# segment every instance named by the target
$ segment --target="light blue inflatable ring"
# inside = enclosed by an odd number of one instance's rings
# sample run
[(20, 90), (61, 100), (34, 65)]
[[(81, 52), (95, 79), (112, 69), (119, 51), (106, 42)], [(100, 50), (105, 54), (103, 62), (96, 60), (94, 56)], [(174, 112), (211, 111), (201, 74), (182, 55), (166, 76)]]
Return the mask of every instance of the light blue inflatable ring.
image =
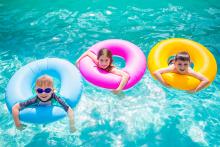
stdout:
[[(74, 65), (67, 61), (62, 59), (54, 58), (47, 58), (32, 62), (24, 66), (15, 73), (10, 80), (7, 86), (6, 91), (6, 103), (8, 108), (10, 112), (12, 112), (12, 108), (14, 104), (24, 101), (28, 99), (33, 96), (33, 87), (36, 81), (36, 79), (45, 74), (47, 74), (60, 80), (60, 87), (59, 94), (71, 108), (75, 107), (79, 100), (81, 96), (82, 90), (81, 76), (78, 70)], [(67, 115), (67, 114), (61, 106), (33, 106), (31, 107), (25, 108), (21, 110), (19, 116), (20, 120), (26, 122), (30, 123), (45, 124), (56, 121), (62, 118)]]

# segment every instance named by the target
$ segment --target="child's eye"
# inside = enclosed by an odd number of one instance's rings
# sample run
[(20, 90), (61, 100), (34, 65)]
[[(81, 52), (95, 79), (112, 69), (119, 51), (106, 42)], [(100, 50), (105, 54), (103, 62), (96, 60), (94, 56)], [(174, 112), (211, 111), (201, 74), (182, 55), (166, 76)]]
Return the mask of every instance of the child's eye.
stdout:
[(184, 64), (184, 66), (188, 66), (188, 64)]
[(180, 66), (183, 65), (179, 63), (178, 65)]
[(103, 59), (99, 60), (102, 62), (103, 62)]

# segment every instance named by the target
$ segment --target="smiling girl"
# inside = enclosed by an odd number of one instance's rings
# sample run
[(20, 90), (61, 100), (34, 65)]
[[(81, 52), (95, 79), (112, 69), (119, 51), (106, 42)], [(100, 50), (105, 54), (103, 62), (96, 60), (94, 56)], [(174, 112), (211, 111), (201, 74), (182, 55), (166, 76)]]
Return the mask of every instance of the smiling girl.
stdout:
[(108, 72), (116, 75), (121, 76), (121, 81), (118, 87), (118, 88), (113, 90), (113, 93), (117, 94), (120, 93), (125, 86), (129, 79), (129, 75), (125, 72), (116, 68), (116, 67), (112, 65), (113, 60), (112, 57), (112, 52), (105, 48), (101, 48), (103, 49), (100, 49), (97, 55), (88, 50), (83, 54), (81, 56), (76, 62), (76, 65), (79, 66), (79, 64), (80, 60), (87, 56), (91, 58), (93, 62), (97, 65), (97, 67)]

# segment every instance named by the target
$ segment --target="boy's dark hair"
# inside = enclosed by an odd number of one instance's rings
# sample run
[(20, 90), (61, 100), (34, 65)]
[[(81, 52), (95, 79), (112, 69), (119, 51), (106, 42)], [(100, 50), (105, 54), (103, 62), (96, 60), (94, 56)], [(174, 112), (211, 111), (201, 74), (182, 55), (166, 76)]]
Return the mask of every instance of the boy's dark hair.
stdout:
[(175, 61), (179, 60), (184, 61), (189, 61), (190, 63), (190, 54), (189, 56), (188, 52), (178, 52), (180, 53), (176, 54), (175, 59)]
[(112, 55), (111, 51), (105, 48), (101, 48), (103, 49), (100, 49), (98, 53), (97, 58), (98, 59), (103, 55), (109, 58), (110, 58), (110, 64), (109, 65), (105, 70), (109, 72), (113, 67), (112, 65), (113, 59), (112, 60)]

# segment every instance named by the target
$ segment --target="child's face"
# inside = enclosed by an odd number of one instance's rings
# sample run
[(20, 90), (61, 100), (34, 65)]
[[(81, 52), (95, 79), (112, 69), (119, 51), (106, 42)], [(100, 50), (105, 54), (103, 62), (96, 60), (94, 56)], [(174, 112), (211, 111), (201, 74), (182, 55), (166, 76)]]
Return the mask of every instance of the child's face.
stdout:
[(188, 61), (177, 60), (177, 62), (176, 60), (174, 64), (177, 71), (178, 72), (181, 74), (185, 74), (189, 71), (188, 70), (190, 62)]
[(38, 98), (39, 98), (43, 101), (46, 101), (50, 99), (52, 94), (54, 90), (52, 85), (40, 85), (42, 86), (36, 85), (36, 90), (35, 88)]
[(104, 69), (106, 69), (110, 64), (110, 58), (104, 55), (103, 55), (99, 57), (98, 62), (98, 67)]

